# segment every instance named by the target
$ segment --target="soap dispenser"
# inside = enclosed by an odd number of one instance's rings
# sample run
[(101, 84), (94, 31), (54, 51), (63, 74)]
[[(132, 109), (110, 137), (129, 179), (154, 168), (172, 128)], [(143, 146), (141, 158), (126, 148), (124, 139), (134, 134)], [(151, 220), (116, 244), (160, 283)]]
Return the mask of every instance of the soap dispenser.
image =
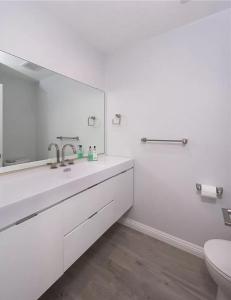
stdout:
[(77, 152), (77, 158), (79, 159), (83, 158), (83, 153), (84, 155), (83, 150), (83, 146), (81, 145), (79, 145)]
[(93, 151), (93, 161), (97, 161), (98, 159), (98, 155), (96, 150), (96, 146), (94, 146)]
[(91, 145), (89, 148), (88, 155), (88, 161), (93, 161), (93, 153)]

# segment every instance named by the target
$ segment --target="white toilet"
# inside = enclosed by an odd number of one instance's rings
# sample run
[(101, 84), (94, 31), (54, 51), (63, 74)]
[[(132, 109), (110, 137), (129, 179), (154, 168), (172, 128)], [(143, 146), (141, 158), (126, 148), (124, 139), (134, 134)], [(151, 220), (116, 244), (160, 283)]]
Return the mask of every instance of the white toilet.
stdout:
[(210, 274), (214, 280), (218, 284), (217, 300), (231, 300), (231, 241), (216, 239), (210, 240), (205, 243), (204, 247), (204, 251), (206, 264)]

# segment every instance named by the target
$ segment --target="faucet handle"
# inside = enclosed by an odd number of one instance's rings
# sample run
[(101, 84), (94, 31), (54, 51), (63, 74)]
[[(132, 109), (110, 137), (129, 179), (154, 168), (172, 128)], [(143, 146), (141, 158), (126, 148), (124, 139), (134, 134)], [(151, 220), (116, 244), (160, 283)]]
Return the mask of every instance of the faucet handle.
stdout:
[(50, 166), (51, 169), (55, 169), (58, 168), (57, 163), (51, 163)]
[(58, 164), (60, 161), (60, 152), (58, 144), (54, 143), (50, 143), (48, 147), (48, 151), (51, 151), (52, 147), (55, 147), (56, 151), (56, 158)]
[(66, 165), (65, 161), (63, 159), (60, 164), (61, 167), (65, 167)]
[(73, 165), (74, 163), (74, 159), (68, 159), (67, 161), (69, 165)]

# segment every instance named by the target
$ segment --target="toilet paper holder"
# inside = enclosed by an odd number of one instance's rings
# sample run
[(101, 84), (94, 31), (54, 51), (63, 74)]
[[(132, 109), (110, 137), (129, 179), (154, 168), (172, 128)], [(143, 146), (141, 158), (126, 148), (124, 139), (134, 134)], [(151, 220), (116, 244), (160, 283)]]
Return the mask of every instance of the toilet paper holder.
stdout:
[[(216, 192), (218, 197), (221, 197), (223, 193), (223, 187), (216, 187)], [(198, 192), (201, 192), (202, 188), (202, 185), (200, 183), (196, 183), (196, 188)]]

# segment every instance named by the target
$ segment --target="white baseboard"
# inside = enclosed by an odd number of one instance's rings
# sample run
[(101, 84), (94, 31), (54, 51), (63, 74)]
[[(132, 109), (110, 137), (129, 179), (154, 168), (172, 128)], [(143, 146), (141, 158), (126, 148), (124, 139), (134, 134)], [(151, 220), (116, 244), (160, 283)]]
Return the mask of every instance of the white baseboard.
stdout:
[(119, 223), (145, 234), (159, 240), (171, 245), (181, 250), (185, 251), (198, 257), (203, 258), (204, 256), (203, 248), (197, 245), (184, 240), (166, 233), (144, 224), (136, 221), (130, 218), (123, 218), (119, 220)]

